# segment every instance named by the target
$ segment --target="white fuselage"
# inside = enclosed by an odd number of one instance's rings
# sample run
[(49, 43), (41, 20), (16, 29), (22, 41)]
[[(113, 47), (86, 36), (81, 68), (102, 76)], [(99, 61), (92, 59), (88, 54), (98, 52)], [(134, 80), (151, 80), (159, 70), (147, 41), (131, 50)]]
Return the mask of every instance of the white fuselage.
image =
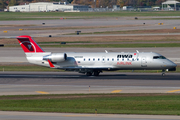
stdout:
[[(68, 70), (83, 69), (90, 69), (95, 70), (93, 69), (108, 70), (142, 70), (146, 69), (153, 70), (161, 70), (170, 69), (176, 67), (176, 64), (157, 53), (149, 52), (131, 52), (133, 53), (125, 52), (107, 53), (103, 52), (105, 53), (66, 53), (67, 57), (67, 59), (63, 61), (59, 62), (52, 62), (55, 67), (55, 68)], [(49, 62), (48, 64), (47, 60), (43, 60), (44, 55), (45, 56), (53, 54), (49, 52), (46, 52), (42, 53), (26, 53), (27, 58), (29, 62), (35, 64), (49, 67)]]

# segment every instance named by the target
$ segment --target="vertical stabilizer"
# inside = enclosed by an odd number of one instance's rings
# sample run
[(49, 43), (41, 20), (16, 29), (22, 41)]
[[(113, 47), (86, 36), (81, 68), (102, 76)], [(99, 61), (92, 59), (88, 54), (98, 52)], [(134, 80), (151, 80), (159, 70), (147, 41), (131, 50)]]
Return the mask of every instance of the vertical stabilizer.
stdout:
[(44, 52), (44, 51), (31, 37), (27, 35), (21, 35), (23, 36), (18, 36), (17, 38), (21, 46), (25, 53), (37, 53)]

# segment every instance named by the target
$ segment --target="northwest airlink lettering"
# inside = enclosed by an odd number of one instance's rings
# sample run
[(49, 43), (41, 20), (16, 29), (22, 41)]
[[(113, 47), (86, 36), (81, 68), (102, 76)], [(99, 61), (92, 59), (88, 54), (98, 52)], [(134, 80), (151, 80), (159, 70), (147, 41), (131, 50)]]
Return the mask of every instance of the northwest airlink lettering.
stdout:
[[(134, 56), (129, 54), (127, 55), (117, 55), (117, 58), (132, 58)], [(136, 53), (133, 54), (136, 55)]]
[[(117, 55), (117, 58), (132, 58), (134, 56), (129, 54), (127, 55)], [(117, 65), (132, 65), (132, 63), (130, 62), (117, 62)], [(136, 53), (133, 54), (136, 55)]]
[(117, 65), (132, 65), (132, 63), (130, 62), (117, 62)]

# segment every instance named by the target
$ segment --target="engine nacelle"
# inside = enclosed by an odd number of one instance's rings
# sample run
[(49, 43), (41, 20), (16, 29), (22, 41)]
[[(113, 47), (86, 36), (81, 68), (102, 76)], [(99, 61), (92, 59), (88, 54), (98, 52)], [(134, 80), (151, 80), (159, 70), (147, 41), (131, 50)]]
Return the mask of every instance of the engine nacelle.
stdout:
[(62, 62), (66, 60), (67, 58), (67, 54), (65, 53), (53, 53), (49, 55), (43, 57), (43, 60), (50, 60), (52, 62)]

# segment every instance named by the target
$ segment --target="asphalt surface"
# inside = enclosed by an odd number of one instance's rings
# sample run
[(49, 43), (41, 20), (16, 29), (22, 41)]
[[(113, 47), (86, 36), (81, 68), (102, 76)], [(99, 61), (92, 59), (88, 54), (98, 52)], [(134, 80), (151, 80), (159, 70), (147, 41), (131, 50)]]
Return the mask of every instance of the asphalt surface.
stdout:
[[(143, 20), (134, 20), (134, 17), (123, 17), (118, 19), (114, 18), (94, 19), (79, 19), (51, 20), (37, 20), (17, 21), (2, 21), (1, 20), (0, 25), (5, 25), (0, 27), (0, 34), (1, 38), (12, 37), (18, 36), (21, 35), (29, 35), (35, 37), (48, 37), (49, 35), (56, 36), (61, 36), (62, 34), (75, 33), (75, 31), (80, 31), (84, 33), (111, 31), (120, 31), (133, 30), (162, 29), (172, 29), (175, 27), (179, 28), (180, 27), (179, 20), (172, 19), (170, 20), (165, 20), (167, 19), (161, 20), (147, 20), (146, 18)], [(53, 29), (49, 29), (49, 30), (46, 28), (52, 28), (54, 27), (66, 27), (68, 28), (67, 29), (57, 29), (59, 30)], [(92, 27), (92, 28), (87, 28), (84, 29), (79, 27)], [(25, 26), (13, 26), (11, 25), (27, 25)], [(69, 28), (68, 27), (78, 27), (78, 28), (71, 29)], [(163, 23), (163, 25), (158, 25), (158, 23)], [(98, 28), (93, 28), (95, 25)], [(2, 32), (7, 30), (7, 33)], [(43, 26), (42, 23), (46, 23)], [(18, 30), (20, 29), (25, 29), (23, 30)], [(41, 29), (42, 30), (37, 30), (37, 29)]]
[[(88, 77), (84, 75), (78, 73), (68, 72), (64, 73), (34, 72), (7, 72), (5, 69), (5, 72), (0, 72), (0, 95), (11, 95), (34, 94), (53, 94), (86, 93), (179, 93), (180, 77), (180, 73), (169, 73), (164, 77), (161, 76), (161, 73), (143, 74), (145, 73), (118, 73), (112, 72), (104, 73), (97, 77)], [(179, 20), (134, 20), (134, 17), (124, 17), (122, 18), (115, 18), (93, 19), (77, 19), (55, 20), (39, 20), (17, 21), (1, 21), (0, 24), (0, 38), (8, 38), (15, 37), (21, 35), (29, 35), (33, 37), (47, 37), (50, 35), (57, 37), (61, 37), (74, 36), (72, 35), (64, 35), (62, 34), (74, 33), (75, 31), (90, 32), (118, 31), (133, 30), (162, 29), (173, 29), (173, 27), (180, 28)], [(180, 116), (155, 116), (133, 115), (108, 115), (76, 114), (45, 113), (21, 112), (6, 112), (0, 111), (0, 119), (3, 120), (22, 120), (20, 119), (27, 120), (57, 120), (61, 119), (66, 120), (83, 119), (90, 120), (110, 120), (108, 119), (117, 120), (137, 120), (141, 119), (148, 120), (165, 120), (180, 119)], [(180, 61), (179, 57), (180, 49), (178, 48), (113, 48), (109, 48), (105, 50), (112, 52), (130, 52), (138, 50), (141, 52), (157, 52), (165, 56), (169, 59), (173, 61), (178, 64)], [(0, 50), (1, 59), (0, 60), (0, 64), (20, 64), (18, 63), (28, 64), (22, 49), (20, 48), (12, 48), (2, 47)], [(99, 48), (95, 49), (87, 48), (88, 49), (80, 48), (76, 49), (72, 48), (44, 48), (45, 51), (58, 52), (104, 52), (105, 48)], [(54, 27), (90, 27), (85, 29), (78, 28), (72, 29), (46, 29), (49, 28), (53, 28)], [(161, 34), (157, 33), (155, 34), (149, 34), (149, 35), (179, 35), (179, 33), (165, 33)], [(20, 26), (11, 26), (14, 25), (27, 25), (22, 27)], [(129, 35), (134, 36), (134, 34), (125, 34), (129, 36)], [(98, 36), (96, 35), (84, 35), (87, 36)], [(158, 25), (158, 23), (163, 23), (163, 25)], [(139, 35), (148, 35), (148, 34), (138, 34)], [(113, 35), (116, 36), (123, 36), (121, 35)], [(46, 25), (42, 25), (43, 22)], [(97, 28), (93, 28), (94, 25)], [(8, 31), (6, 33), (2, 31)], [(113, 36), (112, 34), (107, 36)], [(18, 30), (23, 29), (25, 30)]]
[[(86, 93), (180, 93), (179, 87), (180, 83), (180, 73), (166, 73), (166, 76), (161, 76), (161, 73), (131, 73), (105, 72), (97, 76), (87, 76), (82, 74), (71, 72), (51, 72), (53, 73), (45, 72), (0, 72), (0, 95), (14, 95), (37, 94), (53, 94)], [(173, 92), (173, 90), (177, 90)]]
[(64, 113), (47, 113), (29, 112), (11, 112), (10, 116), (9, 113), (9, 112), (0, 111), (0, 119), (3, 120), (110, 120), (108, 119), (115, 120), (179, 120), (180, 117), (178, 116), (172, 116), (154, 115), (124, 115), (110, 114), (106, 115), (108, 114), (82, 114)]
[[(82, 93), (140, 93), (179, 93), (180, 91), (179, 87), (180, 83), (180, 73), (169, 73), (164, 77), (159, 73), (153, 73), (149, 74), (145, 73), (108, 73), (110, 72), (104, 73), (97, 77), (90, 76), (90, 77), (76, 73), (68, 72), (55, 72), (51, 73), (47, 72), (0, 72), (0, 95), (5, 95), (42, 94), (59, 94)], [(180, 116), (156, 115), (127, 115), (105, 114), (84, 114), (62, 113), (49, 113), (27, 112), (10, 112), (0, 111), (0, 119), (3, 120), (51, 120), (76, 120), (74, 119), (82, 120), (86, 119), (87, 120), (110, 120), (108, 119), (117, 120), (140, 120), (138, 119), (145, 120), (175, 120), (180, 119)]]

